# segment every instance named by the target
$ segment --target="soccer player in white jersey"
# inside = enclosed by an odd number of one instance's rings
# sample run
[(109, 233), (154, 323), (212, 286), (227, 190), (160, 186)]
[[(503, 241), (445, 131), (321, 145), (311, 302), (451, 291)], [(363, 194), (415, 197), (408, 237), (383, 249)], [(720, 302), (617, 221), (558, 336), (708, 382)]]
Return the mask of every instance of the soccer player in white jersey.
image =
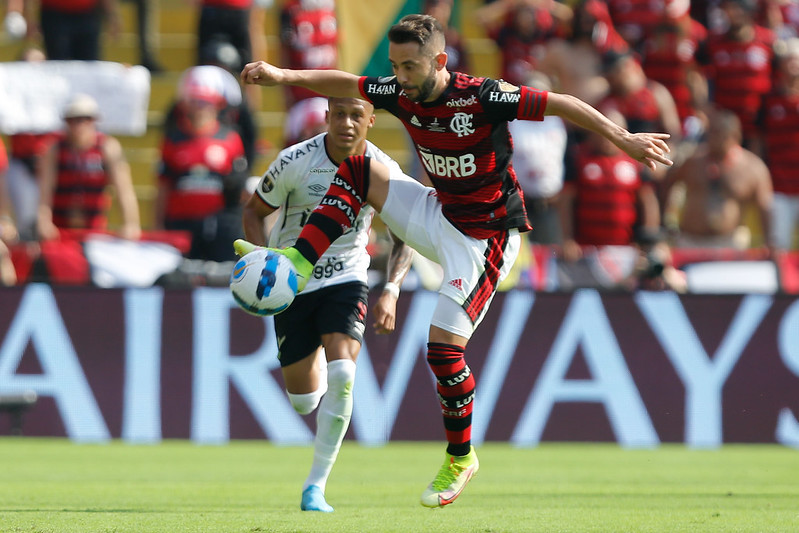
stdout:
[[(275, 326), (283, 378), (290, 401), (297, 412), (304, 415), (319, 407), (312, 468), (303, 486), (301, 509), (308, 511), (333, 512), (324, 495), (326, 483), (349, 425), (353, 403), (352, 392), (358, 355), (364, 334), (367, 305), (367, 274), (370, 258), (366, 248), (375, 211), (369, 208), (361, 210), (353, 226), (333, 243), (316, 265), (306, 287), (287, 310), (275, 316)], [(355, 98), (329, 98), (326, 120), (328, 131), (282, 150), (265, 174), (244, 209), (243, 222), (246, 238), (257, 246), (267, 243), (264, 227), (264, 218), (280, 208), (279, 217), (268, 237), (269, 246), (280, 248), (293, 245), (310, 215), (325, 195), (341, 162), (348, 156), (363, 155), (371, 157), (400, 172), (398, 164), (365, 138), (374, 123), (374, 108), (369, 102)], [(410, 267), (413, 251), (396, 238), (388, 263), (387, 283), (374, 308), (375, 328), (379, 334), (394, 331), (399, 288)], [(327, 359), (326, 374), (319, 360), (322, 348)]]

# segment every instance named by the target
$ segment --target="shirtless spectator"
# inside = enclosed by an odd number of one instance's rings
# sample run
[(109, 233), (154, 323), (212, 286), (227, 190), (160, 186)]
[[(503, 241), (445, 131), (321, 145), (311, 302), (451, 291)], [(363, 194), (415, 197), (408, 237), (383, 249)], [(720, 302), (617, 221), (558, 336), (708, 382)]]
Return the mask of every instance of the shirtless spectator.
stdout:
[(707, 138), (688, 159), (667, 173), (665, 189), (667, 193), (678, 183), (684, 184), (685, 195), (675, 246), (685, 248), (732, 248), (742, 250), (751, 246), (751, 231), (744, 224), (744, 213), (748, 205), (753, 204), (758, 208), (764, 241), (769, 249), (773, 248), (771, 235), (772, 185), (769, 170), (760, 158), (741, 146), (741, 125), (736, 115), (729, 110), (715, 110), (710, 116)]

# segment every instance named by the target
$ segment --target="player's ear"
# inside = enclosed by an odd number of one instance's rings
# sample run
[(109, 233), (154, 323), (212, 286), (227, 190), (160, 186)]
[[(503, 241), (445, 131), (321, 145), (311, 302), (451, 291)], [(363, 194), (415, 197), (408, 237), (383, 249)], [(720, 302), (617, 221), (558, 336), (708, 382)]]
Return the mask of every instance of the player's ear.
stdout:
[(374, 114), (372, 114), (371, 116), (370, 114), (369, 121), (367, 127), (370, 128), (371, 128), (374, 126), (376, 118)]
[(434, 59), (436, 68), (436, 70), (441, 70), (445, 68), (447, 63), (448, 58), (448, 54), (445, 52), (441, 52), (436, 55)]

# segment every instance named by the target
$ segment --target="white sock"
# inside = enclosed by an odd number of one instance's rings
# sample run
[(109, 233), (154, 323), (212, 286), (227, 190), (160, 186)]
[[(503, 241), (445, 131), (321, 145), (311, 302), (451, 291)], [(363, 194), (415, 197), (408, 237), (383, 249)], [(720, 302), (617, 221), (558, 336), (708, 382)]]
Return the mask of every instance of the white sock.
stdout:
[(303, 486), (303, 490), (312, 485), (318, 485), (324, 493), (327, 480), (341, 446), (342, 441), (349, 425), (353, 406), (353, 399), (352, 390), (354, 383), (356, 367), (355, 362), (348, 359), (341, 359), (328, 362), (328, 391), (322, 399), (317, 415), (317, 428), (314, 446), (314, 459), (310, 473)]

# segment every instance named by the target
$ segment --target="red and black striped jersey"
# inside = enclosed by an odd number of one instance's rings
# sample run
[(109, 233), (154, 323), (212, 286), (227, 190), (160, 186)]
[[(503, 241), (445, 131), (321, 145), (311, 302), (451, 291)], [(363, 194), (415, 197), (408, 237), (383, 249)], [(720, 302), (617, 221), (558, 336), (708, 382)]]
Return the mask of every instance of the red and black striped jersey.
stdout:
[(766, 159), (771, 173), (774, 191), (790, 195), (799, 195), (799, 174), (797, 170), (799, 166), (799, 152), (797, 148), (799, 144), (799, 95), (775, 91), (766, 97), (763, 111), (762, 130), (765, 134)]
[(95, 229), (105, 229), (107, 225), (107, 215), (111, 200), (105, 189), (109, 182), (102, 151), (106, 136), (98, 132), (94, 145), (85, 150), (76, 150), (71, 147), (63, 134), (58, 136), (57, 161), (57, 179), (53, 197), (52, 211), (53, 223), (60, 228)]
[(756, 119), (762, 104), (762, 98), (772, 89), (772, 70), (774, 33), (767, 28), (756, 26), (754, 36), (749, 42), (743, 42), (732, 39), (726, 35), (711, 35), (707, 44), (708, 79), (713, 82), (713, 99), (716, 104), (737, 114), (741, 121), (745, 137), (752, 135), (756, 127)]
[(516, 119), (542, 121), (549, 93), (524, 86), (518, 87), (504, 81), (474, 77), (461, 73), (453, 72), (448, 86), (439, 98), (432, 102), (413, 102), (406, 97), (395, 77), (361, 77), (360, 93), (378, 108), (385, 109), (402, 121), (437, 192), (444, 216), (463, 233), (483, 240), (511, 228), (529, 231), (522, 191), (511, 165), (513, 146), (507, 122)]
[(667, 88), (674, 99), (681, 121), (695, 114), (692, 94), (688, 80), (689, 73), (698, 68), (696, 57), (698, 51), (704, 44), (707, 38), (707, 29), (696, 20), (688, 19), (686, 32), (682, 35), (677, 24), (659, 27), (654, 34), (647, 37), (643, 43), (642, 66), (648, 78), (661, 83)]
[(225, 206), (225, 181), (246, 167), (243, 145), (239, 134), (232, 128), (220, 124), (216, 130), (204, 135), (189, 134), (177, 128), (168, 131), (162, 146), (162, 158), (159, 176), (160, 182), (166, 185), (167, 192), (165, 216), (167, 220), (199, 220), (217, 212)]
[(624, 153), (613, 155), (596, 155), (583, 145), (578, 148), (576, 160), (576, 172), (574, 178), (566, 182), (565, 187), (573, 189), (575, 193), (574, 220), (573, 224), (575, 241), (582, 245), (629, 245), (633, 240), (634, 230), (638, 217), (638, 190), (643, 186), (641, 178), (641, 165)]
[(627, 123), (627, 128), (630, 132), (637, 133), (653, 131), (663, 131), (664, 127), (658, 102), (649, 84), (646, 84), (639, 89), (626, 95), (608, 95), (599, 104), (599, 109), (615, 109), (623, 115)]

